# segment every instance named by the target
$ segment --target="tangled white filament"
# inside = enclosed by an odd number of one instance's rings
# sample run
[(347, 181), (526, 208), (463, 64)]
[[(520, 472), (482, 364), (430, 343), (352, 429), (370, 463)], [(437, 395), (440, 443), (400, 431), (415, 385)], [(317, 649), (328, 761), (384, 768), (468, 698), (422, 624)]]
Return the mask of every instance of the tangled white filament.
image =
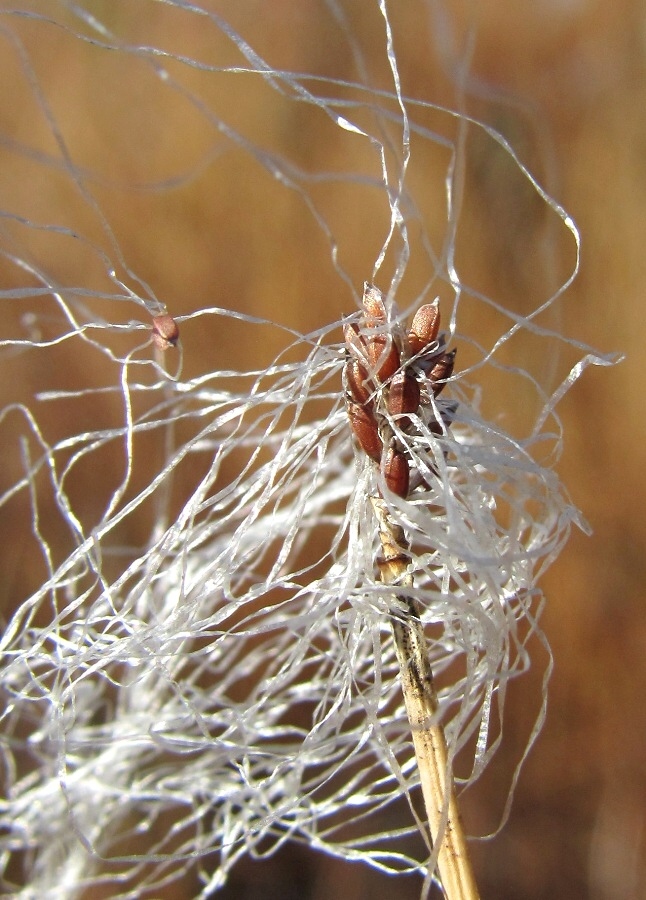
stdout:
[[(264, 854), (289, 839), (391, 871), (422, 871), (429, 855), (413, 816), (403, 829), (389, 824), (388, 809), (415, 790), (418, 781), (388, 623), (392, 598), (373, 570), (379, 544), (370, 503), (378, 476), (354, 451), (341, 394), (341, 321), (307, 334), (280, 328), (285, 347), (269, 367), (219, 370), (196, 377), (169, 376), (152, 352), (145, 321), (116, 324), (97, 312), (105, 297), (159, 314), (161, 306), (124, 288), (116, 274), (117, 262), (133, 281), (82, 170), (71, 159), (19, 35), (5, 28), (61, 152), (62, 169), (103, 225), (107, 249), (65, 224), (37, 225), (36, 219), (5, 212), (3, 257), (29, 284), (13, 283), (9, 298), (48, 306), (20, 324), (30, 332), (3, 340), (4, 353), (62, 351), (71, 360), (79, 348), (113, 366), (105, 384), (43, 390), (34, 398), (5, 405), (0, 421), (20, 450), (22, 466), (0, 497), (5, 506), (21, 498), (31, 506), (29, 529), (48, 571), (40, 587), (19, 603), (0, 640), (1, 755), (5, 797), (0, 802), (0, 885), (22, 897), (74, 897), (106, 884), (116, 898), (149, 896), (194, 869), (206, 898), (244, 854)], [(392, 504), (391, 516), (405, 527), (415, 560), (413, 593), (423, 611), (444, 722), (454, 755), (469, 747), (473, 782), (496, 749), (507, 681), (530, 665), (526, 642), (540, 634), (537, 623), (543, 599), (536, 580), (558, 553), (577, 515), (549, 464), (539, 462), (555, 403), (588, 362), (605, 362), (588, 354), (555, 393), (543, 395), (540, 418), (528, 437), (514, 438), (483, 415), (470, 372), (457, 370), (446, 392), (458, 406), (450, 431), (440, 439), (423, 428), (406, 449), (429, 487)], [(398, 122), (405, 148), (393, 179), (389, 140), (377, 143), (392, 225), (380, 263), (396, 234), (402, 241), (394, 285), (402, 278), (409, 249), (403, 187), (412, 131), (428, 140), (430, 132), (408, 121), (386, 5), (381, 2), (393, 93), (369, 92), (369, 103), (383, 102), (382, 123)], [(326, 113), (336, 126), (359, 136), (370, 134), (354, 104), (313, 94), (304, 78), (268, 66), (243, 38), (204, 6), (175, 1), (172, 13), (205, 18), (230, 38), (250, 71), (290, 98)], [(82, 6), (69, 2), (55, 22), (27, 12), (30, 23), (60, 29), (94, 48), (110, 48), (145, 61), (165, 84), (181, 89), (159, 60), (187, 63), (182, 54), (126, 44)], [(27, 232), (74, 243), (104, 270), (116, 294), (63, 285), (16, 234)], [(337, 266), (337, 247), (298, 170), (217, 119), (204, 100), (182, 90), (226, 139), (250, 154), (283, 185), (297, 190), (326, 236)], [(88, 515), (74, 489), (78, 471), (117, 454), (123, 474)], [(521, 328), (538, 329), (531, 318), (517, 315), (495, 346), (485, 350), (456, 329), (457, 301), (451, 322), (455, 346), (476, 348), (477, 367), (496, 365), (495, 350)], [(277, 324), (226, 309), (210, 308), (195, 314), (206, 324), (240, 322), (263, 338)], [(159, 466), (140, 483), (137, 471), (152, 442), (165, 450)], [(49, 433), (40, 410), (53, 406), (68, 411), (64, 433)], [(41, 512), (46, 496), (67, 542), (61, 553)], [(150, 521), (143, 546), (127, 540), (130, 521)], [(171, 516), (173, 484), (181, 476), (191, 484)], [(445, 276), (458, 298), (462, 288), (449, 253)], [(577, 234), (564, 213), (549, 201), (567, 228)], [(390, 297), (389, 316), (401, 315)], [(327, 89), (346, 86), (327, 78)]]

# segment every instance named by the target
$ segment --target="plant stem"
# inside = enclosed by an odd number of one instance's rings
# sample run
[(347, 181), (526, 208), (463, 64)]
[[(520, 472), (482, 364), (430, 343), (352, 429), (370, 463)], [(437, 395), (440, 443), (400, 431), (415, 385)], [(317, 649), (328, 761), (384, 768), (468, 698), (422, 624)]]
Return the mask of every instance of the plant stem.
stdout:
[[(438, 718), (438, 702), (417, 603), (412, 597), (396, 594), (397, 605), (392, 615), (392, 626), (402, 682), (402, 690), (412, 735), (428, 822), (433, 843), (440, 842), (437, 865), (446, 900), (478, 900), (479, 894), (473, 873), (454, 788), (444, 732)], [(407, 541), (403, 529), (391, 520), (385, 503), (380, 498), (371, 498), (378, 522), (383, 558), (379, 564), (382, 583), (396, 586), (409, 587), (413, 585)]]

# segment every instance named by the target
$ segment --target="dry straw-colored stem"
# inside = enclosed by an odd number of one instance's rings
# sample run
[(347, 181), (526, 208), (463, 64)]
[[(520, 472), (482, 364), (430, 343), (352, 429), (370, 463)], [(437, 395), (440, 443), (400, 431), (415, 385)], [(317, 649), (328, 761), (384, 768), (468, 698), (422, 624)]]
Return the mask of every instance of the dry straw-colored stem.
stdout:
[[(423, 630), (417, 605), (413, 597), (396, 594), (392, 617), (392, 627), (401, 675), (403, 696), (411, 729), (431, 838), (435, 846), (439, 841), (437, 865), (446, 900), (478, 900), (479, 894), (473, 873), (454, 788), (444, 732), (438, 718), (438, 703)], [(372, 502), (378, 522), (383, 555), (380, 565), (381, 580), (385, 584), (405, 587), (413, 585), (407, 541), (403, 529), (392, 521), (383, 500), (373, 497)]]

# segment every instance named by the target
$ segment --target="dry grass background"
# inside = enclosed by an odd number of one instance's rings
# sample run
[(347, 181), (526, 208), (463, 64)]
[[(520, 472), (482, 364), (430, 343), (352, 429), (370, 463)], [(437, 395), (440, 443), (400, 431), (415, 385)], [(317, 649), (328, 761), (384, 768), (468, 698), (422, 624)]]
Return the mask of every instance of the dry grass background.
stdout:
[[(562, 404), (567, 439), (559, 471), (594, 529), (592, 538), (577, 533), (542, 583), (549, 600), (544, 622), (556, 659), (546, 725), (524, 768), (509, 822), (500, 835), (473, 848), (483, 898), (502, 900), (634, 900), (646, 896), (646, 608), (644, 588), (646, 560), (645, 403), (643, 353), (646, 325), (640, 298), (646, 282), (646, 11), (638, 0), (533, 3), (492, 0), (469, 13), (455, 0), (445, 3), (463, 35), (470, 17), (477, 25), (471, 72), (498, 93), (473, 99), (471, 108), (506, 135), (576, 221), (583, 235), (582, 271), (563, 305), (563, 330), (605, 350), (625, 351), (626, 361), (614, 369), (590, 370)], [(125, 186), (120, 190), (92, 187), (132, 269), (149, 282), (175, 316), (211, 304), (276, 318), (298, 329), (310, 330), (351, 309), (351, 294), (322, 261), (328, 245), (295, 195), (216, 139), (213, 164), (190, 189), (153, 194), (131, 187), (159, 172), (190, 171), (214, 146), (203, 117), (161, 91), (152, 75), (136, 81), (118, 54), (99, 54), (51, 29), (46, 43), (28, 22), (21, 32), (75, 159)], [(458, 257), (468, 280), (518, 308), (544, 294), (572, 261), (565, 249), (550, 272), (540, 241), (543, 213), (490, 141), (469, 144), (465, 208)], [(265, 147), (290, 147), (290, 159), (312, 172), (365, 168), (364, 147), (336, 141), (339, 132), (302, 104), (268, 105), (268, 94), (243, 77), (207, 80), (197, 72), (190, 77), (198, 95), (216, 91), (219, 114)], [(336, 34), (314, 0), (213, 2), (273, 65), (351, 78), (348, 60), (339, 54)], [(264, 864), (241, 866), (222, 896), (234, 900), (257, 898), (417, 897), (419, 884), (412, 879), (396, 880), (292, 848)], [(68, 179), (5, 147), (0, 168), (1, 205), (40, 221), (58, 221), (99, 233)], [(357, 288), (370, 273), (385, 227), (383, 198), (341, 182), (337, 188), (310, 186), (338, 238), (340, 255)], [(497, 827), (511, 774), (537, 711), (541, 671), (510, 695), (505, 745), (482, 782), (464, 799), (467, 827), (479, 833)], [(128, 16), (127, 29), (140, 40), (226, 65), (237, 61), (225, 41), (189, 18), (147, 4), (94, 3), (104, 21)], [(391, 4), (393, 21), (406, 50), (399, 57), (405, 93), (452, 104), (456, 95), (418, 21), (422, 4)], [(13, 139), (54, 152), (53, 141), (5, 34), (1, 68), (0, 130)], [(183, 335), (186, 372), (202, 371), (216, 355), (221, 367), (250, 359), (269, 361), (280, 346), (280, 335), (268, 336), (265, 346), (249, 345), (245, 333), (226, 334), (187, 322)], [(4, 615), (43, 575), (31, 546), (11, 542), (29, 513), (12, 506), (1, 519)], [(41, 354), (41, 372), (13, 360), (2, 390), (4, 400), (27, 397), (52, 371), (67, 386), (102, 378), (76, 359)], [(87, 253), (59, 252), (54, 241), (33, 238), (32, 252), (61, 282), (100, 286), (102, 277)], [(411, 177), (430, 232), (444, 224), (433, 216), (438, 178), (423, 179), (425, 168), (446, 164), (433, 145), (424, 145)], [(347, 4), (364, 48), (383, 43), (372, 2)], [(428, 274), (413, 265), (404, 288), (412, 297)], [(79, 490), (91, 504), (97, 475), (90, 471)], [(374, 83), (388, 85), (382, 61), (374, 62)], [(15, 269), (0, 268), (4, 288), (15, 282)], [(525, 105), (500, 102), (504, 92)], [(32, 8), (53, 11), (54, 4), (34, 3)], [(4, 476), (16, 475), (9, 459)]]

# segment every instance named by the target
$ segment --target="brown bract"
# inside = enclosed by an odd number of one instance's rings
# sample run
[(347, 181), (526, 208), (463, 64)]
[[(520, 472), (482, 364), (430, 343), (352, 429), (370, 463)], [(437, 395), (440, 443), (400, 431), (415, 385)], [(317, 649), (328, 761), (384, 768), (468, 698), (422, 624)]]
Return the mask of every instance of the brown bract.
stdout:
[(408, 461), (403, 452), (391, 447), (383, 453), (381, 460), (381, 467), (385, 482), (388, 489), (398, 496), (405, 499), (408, 496), (410, 484), (410, 469)]
[(152, 339), (156, 346), (161, 350), (165, 350), (172, 347), (175, 347), (179, 338), (179, 329), (177, 324), (173, 318), (169, 315), (153, 316), (152, 325)]
[(377, 462), (382, 458), (383, 445), (379, 433), (377, 423), (371, 411), (348, 399), (347, 407), (351, 428), (361, 447), (368, 456)]
[(456, 352), (455, 348), (448, 352), (442, 353), (437, 362), (428, 373), (428, 377), (432, 384), (433, 395), (437, 397), (444, 388), (446, 384), (446, 380), (450, 377), (453, 371)]
[(371, 382), (369, 378), (368, 372), (364, 365), (357, 360), (348, 360), (345, 369), (345, 373), (346, 383), (349, 391), (356, 401), (367, 408), (372, 408), (372, 402), (371, 397), (372, 391)]
[(364, 285), (363, 303), (365, 323), (369, 326), (385, 323), (387, 318), (386, 308), (381, 291), (373, 285), (366, 282)]
[(437, 340), (440, 322), (439, 301), (437, 297), (434, 302), (430, 304), (424, 304), (418, 309), (413, 318), (408, 336), (408, 342), (412, 355), (416, 355)]
[(414, 375), (408, 370), (404, 370), (394, 375), (390, 383), (387, 400), (387, 408), (391, 415), (395, 416), (407, 413), (416, 413), (419, 407), (421, 396), (419, 383)]
[(366, 339), (366, 345), (370, 370), (375, 372), (379, 382), (383, 383), (390, 379), (399, 368), (400, 364), (400, 352), (391, 336), (379, 334)]

